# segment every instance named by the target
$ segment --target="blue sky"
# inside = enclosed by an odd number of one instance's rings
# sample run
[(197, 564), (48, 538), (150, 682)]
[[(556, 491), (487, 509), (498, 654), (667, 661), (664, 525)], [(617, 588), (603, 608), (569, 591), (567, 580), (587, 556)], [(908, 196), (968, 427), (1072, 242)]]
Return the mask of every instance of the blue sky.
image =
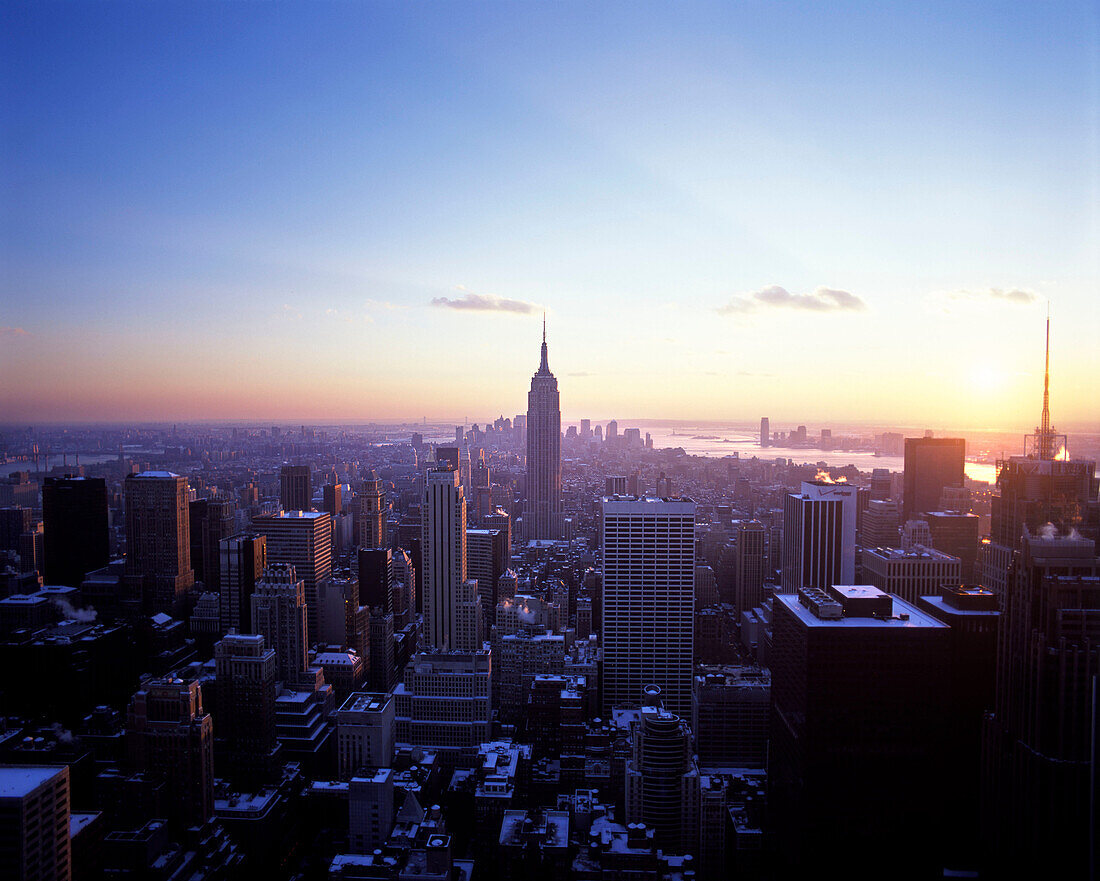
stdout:
[[(1049, 297), (1055, 318), (1055, 417), (1095, 424), (1100, 222), (1100, 13), (1095, 3), (995, 4), (421, 4), (144, 4), (6, 4), (0, 14), (3, 209), (0, 242), (0, 407), (15, 419), (116, 418), (489, 416), (523, 410), (527, 376), (536, 368), (540, 310), (549, 310), (552, 366), (560, 377), (566, 416), (914, 420), (951, 426), (1029, 426), (1041, 391), (1041, 317)], [(431, 304), (476, 298), (474, 305), (526, 304), (502, 311)], [(850, 293), (843, 307), (818, 289)]]

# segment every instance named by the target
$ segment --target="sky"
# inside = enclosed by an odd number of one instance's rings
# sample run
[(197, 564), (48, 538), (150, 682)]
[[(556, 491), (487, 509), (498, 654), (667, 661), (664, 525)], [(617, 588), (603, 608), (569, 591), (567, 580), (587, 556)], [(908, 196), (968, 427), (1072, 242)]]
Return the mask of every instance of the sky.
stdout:
[(538, 357), (543, 311), (565, 418), (772, 419), (773, 425), (830, 420), (1027, 430), (1036, 423), (1042, 395), (1043, 323), (1049, 301), (1052, 318), (1052, 410), (1058, 427), (1100, 427), (1100, 3), (933, 3), (168, 3), (4, 3), (0, 24), (0, 422), (240, 419), (484, 419), (523, 412)]

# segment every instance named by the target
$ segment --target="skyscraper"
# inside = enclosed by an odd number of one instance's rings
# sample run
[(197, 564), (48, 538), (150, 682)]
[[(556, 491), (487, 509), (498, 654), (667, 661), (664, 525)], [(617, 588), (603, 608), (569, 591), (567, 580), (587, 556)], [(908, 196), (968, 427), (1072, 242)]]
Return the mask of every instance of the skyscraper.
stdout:
[(42, 490), (44, 537), (45, 579), (49, 584), (79, 587), (88, 572), (105, 566), (109, 561), (108, 514), (106, 483), (104, 478), (64, 477), (45, 477)]
[(760, 423), (760, 444), (761, 448), (770, 446), (771, 441), (770, 422), (769, 417), (762, 417)]
[(266, 535), (251, 533), (240, 533), (219, 541), (220, 571), (220, 607), (221, 629), (224, 634), (233, 629), (247, 633), (252, 633), (251, 598), (256, 583), (267, 566)]
[(656, 830), (658, 841), (672, 851), (687, 852), (696, 849), (697, 841), (695, 822), (699, 789), (699, 772), (693, 761), (690, 725), (662, 706), (660, 688), (649, 685), (642, 693), (642, 704), (638, 721), (632, 724), (632, 754), (626, 765), (626, 818), (628, 823), (643, 823)]
[(234, 633), (226, 636), (215, 645), (217, 680), (219, 737), (225, 737), (228, 744), (228, 768), (219, 771), (247, 785), (258, 785), (270, 780), (275, 770), (279, 749), (275, 733), (275, 717), (277, 670), (276, 651), (266, 644), (263, 635)]
[(195, 679), (190, 681), (168, 677), (148, 681), (134, 694), (127, 712), (126, 738), (131, 767), (144, 773), (146, 781), (165, 784), (164, 804), (169, 820), (178, 830), (205, 823), (214, 813), (213, 780), (213, 727), (211, 714), (204, 712), (200, 683)]
[(323, 487), (323, 509), (334, 518), (342, 513), (342, 488), (340, 483), (333, 483), (327, 484)]
[(304, 583), (298, 578), (293, 565), (285, 563), (272, 563), (265, 570), (262, 577), (256, 584), (251, 598), (253, 629), (265, 638), (268, 645), (275, 650), (277, 679), (290, 684), (295, 683), (309, 667), (308, 652), (309, 642)]
[(332, 539), (331, 518), (328, 513), (291, 510), (278, 515), (264, 515), (253, 518), (253, 530), (266, 536), (268, 564), (287, 563), (292, 565), (298, 577), (304, 582), (305, 598), (308, 610), (309, 632), (315, 634), (320, 632), (318, 612), (317, 585), (332, 573)]
[(194, 584), (194, 574), (190, 560), (190, 536), (188, 479), (167, 471), (147, 471), (125, 478), (127, 540), (126, 573), (132, 586), (140, 592), (146, 611), (169, 612), (186, 596)]
[(526, 493), (527, 500), (524, 510), (525, 535), (530, 539), (555, 539), (561, 537), (561, 452), (560, 403), (557, 379), (549, 370), (544, 317), (540, 367), (532, 378), (528, 399), (527, 426)]
[(497, 583), (507, 566), (509, 552), (506, 535), (501, 529), (467, 529), (467, 577), (478, 582), (478, 589), (482, 604), (483, 613), (490, 616), (494, 614), (497, 601)]
[(613, 707), (635, 702), (646, 686), (658, 685), (669, 710), (682, 718), (689, 718), (691, 708), (695, 562), (694, 545), (695, 503), (688, 499), (670, 500), (610, 497), (602, 501), (603, 631), (605, 657), (604, 713), (608, 715)]
[(964, 485), (964, 474), (966, 441), (962, 438), (924, 438), (906, 438), (904, 448), (903, 504), (901, 520), (902, 524), (920, 513), (938, 510), (944, 487), (960, 487)]
[(381, 482), (375, 472), (370, 470), (358, 493), (358, 544), (363, 547), (377, 548), (386, 546), (385, 507)]
[(783, 593), (793, 594), (803, 587), (826, 588), (834, 584), (852, 584), (855, 580), (855, 536), (857, 513), (857, 491), (855, 486), (820, 481), (802, 482), (801, 492), (785, 496), (782, 550), (781, 589)]
[(995, 710), (987, 719), (986, 760), (986, 799), (990, 848), (996, 867), (1006, 876), (1039, 872), (1054, 877), (1088, 877), (1097, 828), (1090, 821), (1090, 790), (1096, 786), (1097, 678), (1100, 674), (1100, 564), (1093, 541), (1073, 536), (1025, 536), (1009, 570), (998, 641)]
[(734, 556), (734, 603), (738, 613), (748, 611), (760, 605), (763, 600), (763, 589), (766, 553), (766, 531), (763, 523), (758, 520), (742, 520), (735, 523), (736, 542)]
[(202, 581), (205, 590), (214, 593), (220, 592), (220, 571), (219, 544), (221, 540), (233, 534), (236, 505), (232, 500), (218, 499), (196, 499), (189, 503), (191, 559), (196, 581)]
[(384, 614), (394, 614), (394, 582), (395, 576), (392, 550), (388, 548), (375, 548), (361, 547), (357, 554), (360, 602), (369, 607), (380, 607)]
[(1049, 522), (1062, 534), (1081, 526), (1084, 513), (1096, 500), (1095, 461), (1069, 459), (1066, 436), (1056, 434), (1051, 422), (1049, 407), (1049, 316), (1046, 327), (1046, 366), (1041, 419), (1035, 433), (1025, 439), (1024, 455), (997, 461), (997, 482), (999, 494), (991, 500), (991, 542), (981, 574), (983, 583), (1001, 596), (1006, 592), (1013, 552), (1022, 548), (1025, 533), (1036, 534)]
[(901, 877), (931, 877), (943, 867), (938, 851), (943, 789), (939, 782), (947, 746), (944, 732), (949, 696), (947, 677), (951, 633), (947, 626), (917, 608), (869, 586), (831, 586), (825, 590), (810, 588), (775, 596), (772, 615), (773, 640), (770, 655), (773, 706), (769, 760), (769, 809), (786, 878), (812, 866), (815, 873), (838, 869), (847, 877), (873, 877), (902, 851), (907, 862), (886, 872)]
[(0, 876), (13, 879), (35, 879), (39, 881), (68, 881), (72, 876), (72, 863), (70, 839), (70, 778), (68, 765), (0, 765)]
[(311, 511), (312, 492), (310, 469), (309, 465), (283, 465), (280, 470), (280, 503), (285, 511)]
[(428, 472), (422, 511), (422, 573), (425, 642), (437, 650), (477, 651), (480, 647), (481, 614), (476, 582), (467, 582), (466, 504), (458, 472), (448, 465)]

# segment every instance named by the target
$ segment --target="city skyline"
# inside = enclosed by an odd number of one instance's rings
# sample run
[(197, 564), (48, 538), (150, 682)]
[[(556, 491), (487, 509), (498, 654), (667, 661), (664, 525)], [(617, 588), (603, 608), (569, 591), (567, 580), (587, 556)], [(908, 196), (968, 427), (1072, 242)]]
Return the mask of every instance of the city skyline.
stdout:
[(547, 309), (566, 403), (565, 415), (695, 420), (868, 421), (1030, 431), (1041, 395), (1042, 311), (1052, 303), (1052, 407), (1060, 426), (1096, 426), (1089, 379), (1100, 372), (1096, 327), (1098, 188), (1096, 9), (1083, 2), (1029, 9), (992, 5), (839, 13), (801, 4), (767, 11), (697, 4), (667, 8), (538, 9), (457, 4), (435, 12), (386, 6), (72, 7), (7, 10), (3, 86), (13, 121), (2, 144), (9, 210), (3, 215), (0, 408), (11, 421), (380, 420), (495, 409), (522, 413), (527, 352)]

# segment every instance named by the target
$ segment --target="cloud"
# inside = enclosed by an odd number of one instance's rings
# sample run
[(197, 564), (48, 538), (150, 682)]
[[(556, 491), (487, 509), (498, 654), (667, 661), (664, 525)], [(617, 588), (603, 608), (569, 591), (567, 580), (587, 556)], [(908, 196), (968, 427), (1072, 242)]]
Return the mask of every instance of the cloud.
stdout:
[(0, 337), (15, 337), (28, 336), (31, 334), (22, 327), (16, 327), (4, 326), (0, 328)]
[(1041, 296), (1030, 290), (1019, 288), (1004, 289), (991, 287), (982, 289), (959, 289), (944, 291), (935, 291), (927, 296), (927, 304), (935, 310), (947, 314), (957, 311), (968, 311), (988, 309), (1003, 305), (1011, 307), (1026, 307), (1039, 302)]
[(365, 313), (361, 314), (351, 313), (333, 308), (325, 308), (325, 315), (349, 324), (355, 324), (359, 323), (374, 324), (374, 318), (370, 315)]
[(1019, 305), (1026, 305), (1036, 302), (1039, 298), (1037, 294), (1031, 291), (1017, 288), (1006, 290), (998, 288), (989, 288), (982, 290), (972, 290), (964, 289), (948, 292), (946, 298), (952, 300), (984, 300), (999, 301)]
[(732, 297), (728, 303), (717, 308), (718, 314), (745, 314), (768, 308), (790, 309), (819, 312), (862, 311), (866, 309), (866, 304), (861, 298), (847, 291), (822, 287), (818, 287), (812, 294), (793, 294), (781, 286), (773, 285), (755, 291)]
[(744, 370), (739, 370), (736, 376), (749, 377), (773, 377), (777, 374), (771, 373), (763, 373)]
[(589, 377), (595, 375), (589, 372), (581, 371), (576, 372), (571, 372), (566, 375), (572, 377)]
[(430, 305), (440, 307), (458, 310), (477, 311), (493, 311), (517, 314), (529, 314), (539, 311), (539, 306), (525, 301), (499, 297), (492, 295), (484, 295), (468, 292), (466, 288), (460, 285), (455, 288), (464, 293), (462, 297), (455, 298), (437, 297), (432, 299)]

